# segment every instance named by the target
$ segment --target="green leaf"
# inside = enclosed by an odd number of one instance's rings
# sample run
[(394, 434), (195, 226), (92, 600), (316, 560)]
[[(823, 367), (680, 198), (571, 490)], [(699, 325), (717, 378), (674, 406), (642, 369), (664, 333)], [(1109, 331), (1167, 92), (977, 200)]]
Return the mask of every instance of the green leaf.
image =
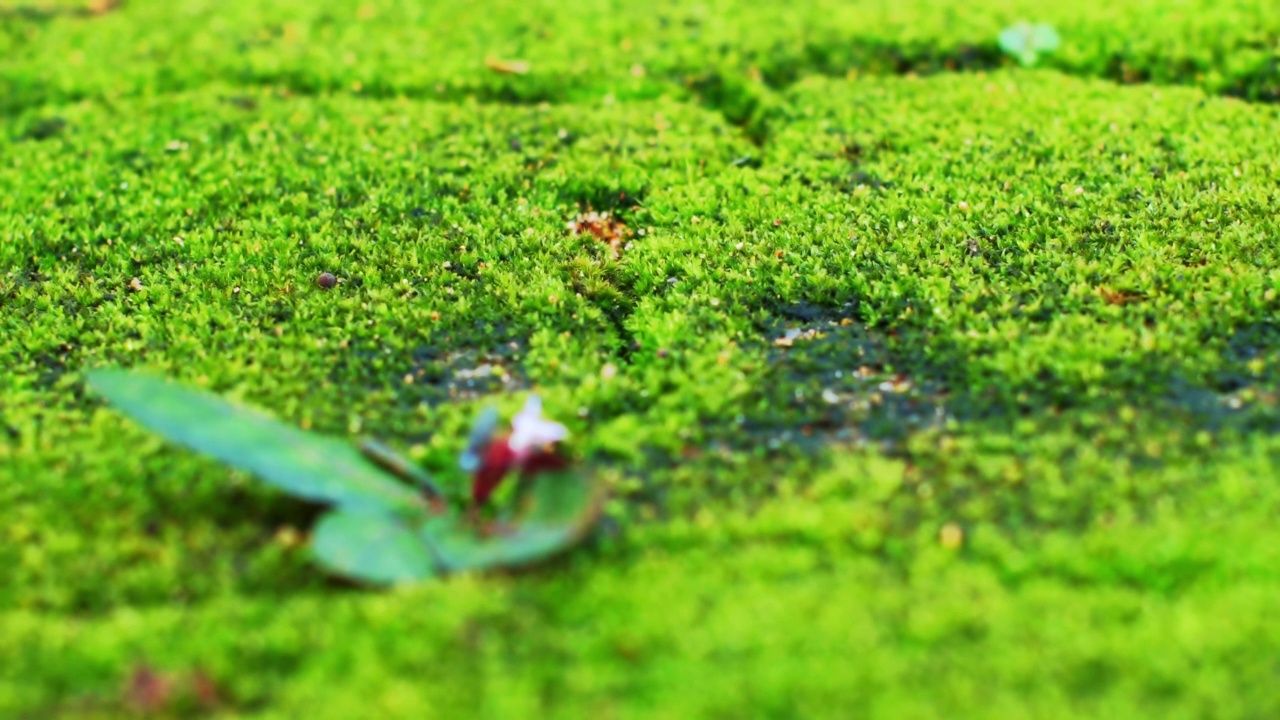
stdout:
[(436, 519), (423, 526), (422, 533), (444, 568), (451, 571), (528, 565), (562, 552), (580, 541), (594, 526), (603, 508), (604, 492), (583, 474), (565, 471), (539, 473), (529, 487), (526, 508), (509, 531), (489, 537), (480, 537), (471, 526), (458, 518)]
[(1005, 53), (1016, 58), (1025, 66), (1031, 66), (1036, 62), (1040, 54), (1054, 51), (1060, 46), (1059, 34), (1050, 26), (1045, 24), (1034, 25), (1023, 22), (1012, 26), (1004, 30), (998, 37), (998, 43)]
[(397, 481), (368, 462), (354, 446), (335, 438), (306, 432), (280, 422), (255, 409), (234, 404), (209, 393), (187, 388), (160, 378), (123, 370), (97, 370), (86, 373), (88, 384), (118, 408), (152, 430), (174, 442), (251, 473), (283, 491), (302, 498), (366, 512), (395, 512), (417, 517), (425, 513), (424, 501), (415, 490)]
[(1043, 24), (1035, 26), (1032, 31), (1032, 36), (1030, 42), (1031, 47), (1040, 52), (1051, 52), (1057, 49), (1060, 44), (1060, 37), (1053, 27)]
[(416, 533), (392, 518), (339, 510), (327, 514), (318, 522), (313, 532), (312, 551), (318, 561), (332, 571), (356, 580), (378, 584), (391, 584), (428, 579), (435, 575), (435, 564), (428, 547)]

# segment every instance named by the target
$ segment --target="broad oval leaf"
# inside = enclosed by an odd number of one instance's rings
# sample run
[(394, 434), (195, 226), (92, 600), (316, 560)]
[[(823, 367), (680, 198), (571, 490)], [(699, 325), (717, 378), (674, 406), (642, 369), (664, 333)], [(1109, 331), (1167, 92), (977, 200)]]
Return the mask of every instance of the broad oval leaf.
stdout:
[(355, 580), (377, 584), (391, 584), (428, 579), (435, 575), (435, 564), (428, 547), (417, 534), (393, 518), (338, 510), (323, 516), (314, 529), (312, 541), (312, 553), (320, 563), (332, 571)]
[(457, 518), (438, 518), (424, 525), (420, 531), (443, 568), (450, 571), (527, 565), (546, 559), (567, 549), (583, 539), (595, 525), (603, 509), (604, 491), (583, 473), (561, 471), (539, 473), (528, 489), (525, 508), (510, 531), (489, 537), (478, 536), (474, 528)]
[(86, 373), (88, 384), (118, 408), (145, 426), (172, 441), (253, 474), (281, 490), (304, 499), (338, 505), (355, 511), (393, 513), (415, 518), (426, 513), (424, 501), (415, 490), (398, 482), (365, 459), (357, 448), (338, 439), (304, 431), (282, 423), (253, 408), (235, 404), (207, 392), (188, 388), (151, 375), (121, 370), (96, 370)]

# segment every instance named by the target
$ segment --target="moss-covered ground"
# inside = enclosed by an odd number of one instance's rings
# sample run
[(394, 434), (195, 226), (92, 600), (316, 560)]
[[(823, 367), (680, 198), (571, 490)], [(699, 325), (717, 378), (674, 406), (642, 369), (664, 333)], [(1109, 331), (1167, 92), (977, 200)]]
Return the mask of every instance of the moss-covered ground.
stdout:
[[(1079, 3), (852, 0), (663, 2), (129, 1), (124, 4), (0, 0), (0, 718), (131, 717), (161, 704), (142, 670), (206, 682), (173, 716), (280, 718), (1280, 718), (1280, 414), (1280, 11), (1263, 1), (1143, 0)], [(575, 450), (615, 468), (610, 533), (568, 558), (530, 573), (472, 576), (384, 593), (337, 583), (309, 563), (305, 536), (316, 511), (148, 434), (85, 391), (82, 370), (105, 365), (151, 369), (252, 403), (319, 432), (378, 436), (436, 468), (448, 466), (483, 402), (514, 411), (530, 387), (572, 428)], [(1055, 25), (1064, 45), (1036, 69), (1015, 68), (996, 47), (998, 31), (1023, 17)], [(619, 250), (565, 226), (584, 210), (610, 211), (633, 232)]]

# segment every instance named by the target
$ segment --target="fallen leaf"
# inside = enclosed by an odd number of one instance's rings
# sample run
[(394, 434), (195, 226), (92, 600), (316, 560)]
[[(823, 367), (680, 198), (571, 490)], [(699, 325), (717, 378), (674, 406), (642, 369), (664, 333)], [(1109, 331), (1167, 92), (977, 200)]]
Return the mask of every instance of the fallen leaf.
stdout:
[(530, 65), (527, 61), (513, 60), (501, 60), (493, 58), (486, 58), (485, 63), (487, 68), (498, 73), (522, 75), (528, 73), (530, 69)]

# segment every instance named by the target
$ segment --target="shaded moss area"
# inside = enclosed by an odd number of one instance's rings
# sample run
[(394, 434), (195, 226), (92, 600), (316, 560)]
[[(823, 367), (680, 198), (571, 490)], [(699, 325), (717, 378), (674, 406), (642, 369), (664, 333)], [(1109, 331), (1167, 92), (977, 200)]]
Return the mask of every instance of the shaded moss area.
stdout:
[[(561, 5), (135, 3), (94, 15), (57, 3), (0, 11), (0, 198), (0, 593), (0, 716), (127, 717), (147, 710), (138, 668), (212, 682), (190, 712), (239, 717), (1273, 717), (1280, 628), (1269, 613), (1280, 580), (1277, 463), (1280, 120), (1274, 97), (1276, 21), (1261, 5), (1148, 2), (1036, 13), (1020, 2), (950, 9), (931, 3)], [(492, 401), (510, 415), (535, 388), (587, 458), (614, 466), (609, 532), (575, 555), (538, 569), (374, 594), (327, 579), (309, 562), (305, 544), (317, 511), (159, 441), (85, 392), (82, 370), (103, 365), (141, 367), (257, 404), (289, 422), (340, 436), (376, 435), (433, 469), (452, 464), (476, 410)], [(1008, 69), (993, 45), (999, 29), (1023, 16), (1055, 24), (1065, 43), (1041, 70)], [(610, 212), (622, 241), (571, 229), (590, 211)]]

